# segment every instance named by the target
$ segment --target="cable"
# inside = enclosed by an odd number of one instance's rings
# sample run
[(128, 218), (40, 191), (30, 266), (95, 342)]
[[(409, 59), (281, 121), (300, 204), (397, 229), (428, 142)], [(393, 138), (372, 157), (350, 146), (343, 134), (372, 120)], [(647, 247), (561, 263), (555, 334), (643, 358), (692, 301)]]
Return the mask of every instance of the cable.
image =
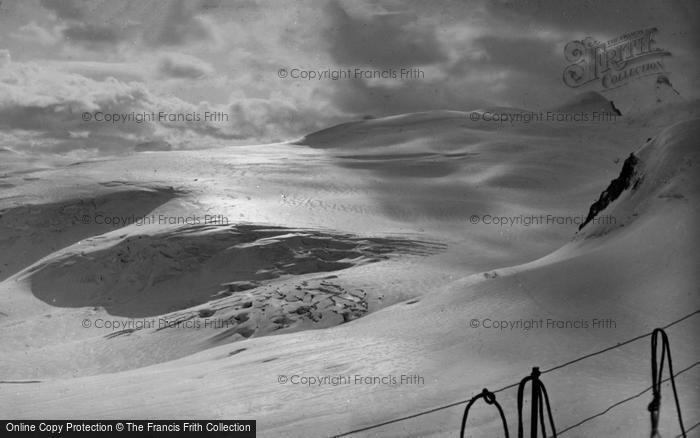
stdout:
[[(673, 370), (672, 360), (669, 340), (667, 335), (663, 329), (655, 329), (652, 334), (651, 347), (651, 359), (652, 380), (653, 398), (648, 407), (650, 413), (652, 437), (658, 436), (659, 413), (661, 405), (661, 379), (663, 374), (664, 362), (665, 358), (668, 357), (668, 367), (681, 431), (684, 438), (686, 437), (685, 429), (683, 424), (681, 411)], [(657, 365), (657, 356), (658, 350), (657, 348), (659, 335), (662, 341), (660, 362)]]
[[(454, 407), (469, 402), (472, 398), (454, 402), (405, 416), (359, 428), (332, 436), (329, 438), (339, 438), (370, 430), (411, 419)], [(565, 367), (583, 360), (623, 346), (652, 335), (653, 331), (606, 348), (572, 360), (560, 365), (541, 371), (542, 375)], [(699, 313), (700, 310), (696, 310), (662, 327), (664, 329), (669, 328)], [(493, 395), (519, 386), (519, 383), (514, 383), (493, 391)]]
[[(623, 346), (652, 335), (653, 331), (648, 333), (644, 334), (615, 345), (604, 349), (578, 358), (557, 366), (556, 366), (541, 372), (544, 374), (567, 366), (583, 360), (603, 353)], [(683, 321), (699, 313), (700, 313), (700, 309), (693, 312), (677, 320), (670, 323), (660, 328), (666, 329)]]
[[(430, 409), (406, 416), (371, 425), (346, 432), (336, 435), (331, 436), (330, 438), (339, 438), (377, 428), (411, 419), (443, 410), (461, 405), (469, 402), (470, 399), (455, 402)], [(506, 390), (514, 388), (519, 385), (516, 383), (501, 388), (492, 392), (494, 394), (502, 392)]]
[[(560, 436), (571, 430), (580, 426), (598, 417), (605, 415), (614, 408), (635, 399), (640, 397), (649, 391), (653, 389), (653, 386), (649, 386), (641, 392), (615, 403), (604, 410), (598, 413), (584, 419), (558, 432)], [(700, 361), (698, 361), (676, 373), (674, 377), (676, 377), (699, 365), (700, 365)], [(664, 383), (671, 379), (670, 376), (659, 383)], [(688, 431), (700, 425), (700, 423), (698, 423), (688, 430)], [(681, 433), (677, 438), (683, 436)]]
[[(686, 430), (686, 433), (689, 432), (699, 426), (700, 426), (700, 422), (698, 422)], [(678, 435), (674, 438), (682, 438), (683, 435), (681, 433), (680, 435)]]
[(484, 388), (482, 391), (482, 393), (472, 398), (466, 406), (461, 425), (460, 434), (460, 438), (464, 438), (465, 429), (469, 411), (472, 406), (479, 398), (483, 398), (486, 403), (490, 405), (495, 405), (499, 412), (503, 425), (505, 433), (505, 438), (509, 438), (509, 431), (508, 426), (503, 409), (497, 401), (496, 402), (495, 394), (491, 392)]

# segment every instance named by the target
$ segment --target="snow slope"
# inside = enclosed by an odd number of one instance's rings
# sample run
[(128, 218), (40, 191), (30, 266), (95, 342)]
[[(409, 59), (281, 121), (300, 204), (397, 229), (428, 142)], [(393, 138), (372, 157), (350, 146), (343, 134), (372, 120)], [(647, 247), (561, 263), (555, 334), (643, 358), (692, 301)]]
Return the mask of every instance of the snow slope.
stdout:
[[(12, 212), (28, 203), (59, 218), (55, 204), (72, 205), (86, 193), (99, 201), (115, 190), (119, 205), (99, 204), (109, 211), (187, 216), (205, 211), (236, 219), (234, 224), (205, 228), (159, 225), (60, 232), (61, 250), (46, 246), (22, 262), (27, 266), (0, 282), (0, 354), (5, 383), (0, 383), (0, 417), (179, 418), (257, 418), (261, 436), (331, 436), (469, 398), (485, 387), (493, 389), (517, 382), (535, 365), (545, 369), (652, 330), (700, 308), (698, 281), (698, 120), (688, 120), (662, 130), (642, 123), (500, 126), (467, 120), (464, 112), (437, 112), (363, 121), (311, 134), (294, 145), (236, 148), (194, 153), (172, 151), (83, 164), (36, 173), (38, 180), (6, 192), (2, 204)], [(569, 426), (649, 387), (648, 338), (544, 375), (558, 428)], [(512, 216), (542, 214), (583, 217), (632, 151), (638, 157), (632, 185), (600, 213), (615, 218), (614, 223), (589, 223), (578, 234), (576, 225), (499, 226), (483, 223), (483, 215)], [(213, 312), (240, 319), (233, 328), (138, 330), (126, 333), (80, 327), (83, 320), (173, 316), (203, 321)], [(569, 432), (569, 436), (639, 436), (647, 433), (649, 393)], [(362, 432), (354, 436), (456, 436), (463, 405)], [(696, 315), (669, 329), (676, 370), (692, 365), (700, 353), (695, 337), (700, 321)], [(677, 378), (687, 426), (700, 419), (699, 368), (692, 368)], [(483, 327), (488, 321), (540, 321), (614, 321), (614, 327), (501, 329)], [(468, 430), (472, 436), (498, 436), (499, 419), (486, 407), (473, 411)], [(348, 376), (351, 382), (308, 386), (279, 380), (291, 376)], [(390, 384), (357, 382), (354, 376), (397, 376), (421, 376), (418, 383)], [(661, 435), (673, 436), (678, 432), (666, 385)], [(113, 307), (103, 300), (136, 293), (129, 280), (159, 294), (159, 300), (146, 293)], [(497, 394), (515, 431), (515, 389)], [(123, 270), (110, 259), (120, 255), (148, 261), (146, 273), (127, 263)], [(139, 205), (128, 190), (168, 194)], [(299, 301), (344, 311), (299, 312)], [(19, 220), (15, 212), (0, 228), (6, 240)], [(192, 304), (170, 302), (165, 290), (178, 290), (176, 298), (196, 297)], [(28, 247), (34, 228), (20, 233), (16, 248)], [(323, 249), (343, 252), (335, 259), (319, 254)], [(157, 251), (180, 254), (176, 263)], [(239, 252), (254, 251), (231, 264)]]

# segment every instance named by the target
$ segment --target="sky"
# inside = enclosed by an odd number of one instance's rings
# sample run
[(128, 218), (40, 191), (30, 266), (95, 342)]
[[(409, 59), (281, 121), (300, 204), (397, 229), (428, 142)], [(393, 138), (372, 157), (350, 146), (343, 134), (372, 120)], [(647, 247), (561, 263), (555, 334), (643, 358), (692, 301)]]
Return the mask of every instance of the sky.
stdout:
[[(0, 0), (0, 140), (2, 148), (25, 153), (85, 156), (127, 153), (140, 143), (166, 141), (175, 149), (192, 149), (290, 140), (332, 125), (362, 118), (439, 109), (467, 111), (488, 106), (507, 106), (537, 110), (561, 104), (578, 93), (596, 88), (574, 89), (564, 85), (561, 75), (568, 63), (563, 54), (566, 43), (590, 36), (602, 42), (639, 29), (657, 27), (656, 45), (672, 53), (664, 61), (674, 87), (686, 98), (697, 98), (700, 93), (700, 32), (695, 25), (700, 17), (700, 1), (683, 1), (407, 1), (377, 0), (343, 1), (174, 0), (162, 1), (122, 0)], [(137, 114), (165, 114), (157, 121), (137, 121)], [(127, 120), (105, 120), (113, 113)], [(167, 120), (178, 115), (192, 120)], [(401, 77), (402, 70), (417, 73)], [(219, 118), (205, 114), (226, 114)]]

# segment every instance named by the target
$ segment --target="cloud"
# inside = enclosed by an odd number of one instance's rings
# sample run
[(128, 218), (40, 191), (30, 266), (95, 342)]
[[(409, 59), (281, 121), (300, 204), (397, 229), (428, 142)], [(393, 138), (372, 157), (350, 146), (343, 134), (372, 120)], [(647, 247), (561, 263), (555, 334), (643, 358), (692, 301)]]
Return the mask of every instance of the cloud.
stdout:
[[(536, 109), (542, 106), (549, 106), (567, 97), (568, 91), (562, 84), (561, 74), (565, 65), (562, 54), (563, 39), (552, 38), (548, 36), (538, 36), (533, 34), (526, 37), (495, 35), (486, 35), (475, 38), (473, 44), (482, 56), (477, 63), (467, 59), (451, 67), (449, 77), (464, 77), (470, 75), (485, 75), (488, 79), (483, 84), (491, 94), (491, 101), (508, 106), (522, 106)], [(549, 93), (539, 93), (535, 91), (549, 89)]]
[[(516, 70), (541, 75), (558, 74), (562, 67), (562, 55), (556, 51), (558, 43), (541, 39), (517, 37), (489, 36), (478, 37), (474, 43), (484, 52), (485, 56), (482, 62), (511, 70)], [(556, 75), (553, 79), (560, 79)]]
[(97, 49), (105, 45), (115, 45), (124, 39), (124, 33), (118, 28), (114, 26), (85, 24), (81, 23), (65, 28), (62, 33), (65, 38), (70, 42), (81, 44), (89, 48)]
[[(114, 46), (125, 40), (134, 28), (133, 24), (126, 18), (115, 13), (101, 14), (99, 7), (85, 2), (74, 0), (42, 0), (40, 5), (53, 12), (60, 21), (53, 29), (59, 31), (64, 40), (69, 43), (81, 46), (90, 50), (100, 50), (108, 46)], [(29, 34), (33, 39), (48, 45), (56, 43), (57, 35), (33, 22), (21, 29), (25, 34)]]
[(537, 27), (544, 27), (591, 35), (598, 35), (601, 39), (605, 37), (614, 37), (624, 33), (647, 27), (664, 27), (661, 23), (678, 24), (689, 29), (698, 27), (693, 25), (696, 21), (700, 8), (697, 2), (691, 1), (668, 2), (660, 3), (654, 0), (616, 0), (613, 5), (607, 0), (588, 0), (584, 2), (577, 0), (537, 0), (539, 1), (505, 2), (484, 2), (490, 15), (494, 17), (503, 17), (512, 22), (532, 23)]
[(5, 67), (10, 65), (11, 61), (11, 56), (9, 50), (5, 49), (0, 49), (0, 67)]
[(47, 68), (69, 73), (74, 73), (98, 81), (103, 81), (111, 76), (123, 82), (142, 81), (148, 76), (150, 68), (144, 67), (148, 65), (148, 60), (141, 60), (130, 62), (113, 62), (91, 61), (51, 61), (47, 60), (42, 62)]
[(166, 14), (160, 23), (160, 27), (154, 36), (147, 40), (152, 46), (177, 46), (184, 45), (190, 42), (203, 41), (209, 40), (213, 38), (211, 28), (211, 24), (206, 22), (202, 17), (198, 16), (194, 8), (190, 8), (183, 0), (177, 0), (170, 3)]
[(86, 6), (86, 3), (79, 0), (41, 0), (41, 5), (45, 8), (50, 10), (55, 13), (58, 18), (63, 19), (70, 19), (79, 20), (84, 17), (84, 10)]
[(254, 138), (269, 142), (276, 141), (290, 140), (300, 137), (304, 134), (323, 128), (332, 114), (327, 111), (321, 106), (307, 106), (279, 99), (258, 99), (252, 98), (234, 102), (228, 107), (232, 122), (230, 126), (235, 127), (235, 138), (244, 139)]
[[(685, 95), (697, 95), (698, 71), (697, 17), (700, 3), (687, 1), (661, 7), (645, 0), (641, 8), (631, 0), (621, 0), (623, 16), (611, 12), (608, 2), (592, 0), (581, 7), (578, 0), (532, 1), (443, 0), (437, 8), (434, 3), (414, 0), (333, 1), (321, 5), (314, 0), (302, 0), (280, 7), (270, 0), (242, 0), (233, 4), (224, 0), (135, 2), (48, 0), (40, 2), (13, 2), (3, 6), (15, 12), (1, 17), (0, 39), (11, 52), (30, 62), (10, 61), (9, 51), (0, 52), (0, 62), (10, 73), (0, 73), (0, 130), (22, 140), (20, 144), (53, 151), (85, 148), (108, 152), (132, 148), (136, 142), (169, 141), (174, 149), (212, 144), (256, 143), (297, 137), (329, 125), (370, 114), (375, 116), (436, 109), (466, 110), (495, 105), (540, 108), (556, 105), (574, 92), (560, 81), (566, 63), (561, 49), (569, 41), (589, 35), (603, 39), (648, 26), (659, 27), (658, 45), (674, 53), (667, 60), (673, 84)], [(84, 110), (117, 112), (150, 111), (222, 111), (230, 115), (227, 122), (132, 124), (111, 125), (81, 122), (80, 115)], [(281, 67), (321, 71), (332, 69), (396, 69), (419, 66), (425, 77), (412, 80), (327, 79), (308, 81), (277, 77)]]
[[(231, 97), (233, 103), (216, 105), (206, 102), (193, 104), (173, 96), (155, 95), (144, 82), (124, 82), (111, 77), (101, 80), (92, 79), (72, 71), (75, 66), (61, 67), (60, 63), (9, 62), (9, 51), (0, 51), (0, 59), (6, 59), (6, 66), (0, 72), (0, 132), (15, 139), (11, 143), (15, 149), (31, 148), (34, 152), (64, 154), (79, 151), (86, 154), (116, 154), (129, 152), (139, 143), (154, 141), (168, 141), (175, 149), (212, 147), (224, 141), (238, 143), (254, 143), (295, 138), (311, 130), (321, 129), (331, 113), (323, 104), (306, 104), (283, 97), (271, 97), (267, 99)], [(205, 120), (205, 113), (220, 113), (225, 115), (218, 119)], [(82, 119), (85, 112), (89, 114), (89, 120)], [(118, 117), (113, 123), (108, 117)]]
[(496, 73), (492, 72), (481, 75), (472, 74), (459, 79), (443, 80), (418, 79), (401, 81), (397, 80), (376, 83), (362, 80), (345, 81), (336, 85), (333, 90), (333, 104), (342, 111), (357, 117), (364, 115), (385, 116), (385, 115), (443, 109), (458, 110), (470, 110), (485, 105), (489, 100), (492, 82), (497, 82), (496, 78), (503, 79)]
[(199, 79), (211, 75), (214, 70), (212, 66), (199, 58), (193, 56), (177, 53), (167, 53), (162, 55), (158, 64), (158, 70), (159, 74), (166, 77), (184, 79)]
[(425, 65), (439, 62), (445, 60), (445, 55), (434, 33), (434, 28), (420, 27), (414, 15), (405, 13), (388, 13), (376, 14), (365, 17), (352, 17), (338, 2), (333, 1), (326, 6), (326, 13), (330, 23), (325, 35), (330, 41), (329, 52), (336, 61), (344, 65), (355, 66), (405, 67)]
[[(165, 138), (177, 142), (181, 132), (190, 131), (223, 138), (231, 137), (223, 131), (224, 126), (203, 121), (183, 122), (158, 121), (151, 123), (138, 119), (139, 115), (163, 112), (170, 114), (191, 114), (205, 109), (173, 97), (166, 98), (154, 95), (143, 83), (135, 82), (126, 83), (113, 78), (97, 81), (78, 74), (35, 63), (13, 63), (0, 71), (0, 130), (12, 133), (23, 132), (16, 138), (33, 139), (34, 148), (51, 153), (63, 153), (77, 149), (89, 149), (99, 153), (118, 153), (131, 150), (136, 143)], [(113, 123), (105, 119), (116, 114), (123, 118)], [(83, 120), (83, 113), (90, 113), (91, 120)], [(209, 107), (202, 105), (209, 111), (226, 108)], [(97, 120), (97, 113), (102, 114), (98, 117), (104, 121)], [(77, 132), (83, 133), (76, 137)]]
[(13, 37), (24, 42), (34, 42), (46, 46), (51, 46), (57, 44), (61, 39), (60, 33), (55, 29), (49, 30), (39, 25), (34, 21), (32, 21), (20, 28), (18, 32), (11, 34)]
[[(63, 72), (32, 63), (15, 63), (0, 72), (0, 130), (11, 132), (23, 131), (17, 138), (27, 140), (31, 139), (36, 148), (48, 153), (63, 152), (73, 149), (90, 148), (106, 152), (118, 152), (118, 146), (128, 144), (130, 137), (146, 136), (150, 134), (148, 126), (122, 126), (104, 123), (84, 123), (80, 113), (87, 111), (102, 111), (106, 112), (137, 111), (145, 109), (150, 97), (146, 89), (135, 84), (125, 84), (113, 79), (100, 82), (75, 74)], [(70, 133), (86, 131), (90, 134), (81, 138), (76, 138)]]

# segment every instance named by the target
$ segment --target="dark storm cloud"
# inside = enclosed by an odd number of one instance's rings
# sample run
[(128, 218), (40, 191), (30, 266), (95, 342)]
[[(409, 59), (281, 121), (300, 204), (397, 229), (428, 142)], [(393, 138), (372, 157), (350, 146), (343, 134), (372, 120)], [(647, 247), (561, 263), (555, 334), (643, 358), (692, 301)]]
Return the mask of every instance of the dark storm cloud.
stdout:
[(591, 35), (600, 34), (613, 36), (646, 27), (659, 27), (672, 34), (678, 25), (689, 30), (696, 28), (695, 24), (700, 17), (700, 3), (695, 0), (685, 0), (669, 2), (661, 2), (654, 0), (617, 0), (613, 2), (606, 0), (533, 0), (518, 2), (514, 1), (492, 2), (484, 3), (492, 16), (505, 17), (510, 20), (530, 23), (533, 28), (545, 26), (551, 28)]
[(107, 22), (96, 24), (94, 17), (90, 18), (90, 16), (96, 8), (95, 4), (84, 1), (74, 0), (42, 0), (41, 5), (45, 8), (54, 12), (58, 18), (65, 22), (66, 26), (61, 30), (61, 34), (68, 43), (80, 45), (88, 49), (96, 50), (104, 48), (106, 46), (118, 44), (125, 39), (125, 28)]
[(327, 17), (330, 21), (326, 35), (330, 42), (329, 52), (336, 61), (344, 65), (361, 66), (392, 67), (426, 65), (442, 61), (446, 58), (442, 48), (435, 36), (435, 29), (417, 27), (416, 17), (409, 14), (397, 13), (376, 14), (370, 17), (354, 17), (347, 13), (338, 2), (331, 2), (326, 7)]
[(182, 0), (178, 0), (168, 4), (168, 10), (160, 24), (160, 28), (154, 36), (147, 41), (154, 46), (174, 46), (183, 45), (189, 42), (207, 40), (212, 38), (211, 31), (195, 12), (195, 8), (192, 8)]
[(75, 43), (83, 44), (90, 47), (108, 44), (115, 44), (125, 39), (122, 33), (117, 27), (107, 26), (103, 26), (87, 24), (74, 25), (63, 30), (62, 35), (68, 40)]
[(558, 79), (563, 65), (562, 55), (556, 52), (557, 46), (556, 42), (518, 37), (484, 36), (477, 39), (474, 44), (485, 53), (484, 63), (494, 66), (517, 70), (540, 75), (552, 75), (552, 79)]
[(0, 108), (0, 129), (11, 129), (34, 130), (38, 131), (43, 130), (65, 130), (75, 124), (77, 118), (73, 120), (66, 114), (61, 105), (48, 105), (44, 107), (36, 105), (29, 105), (25, 106), (18, 106), (4, 107)]
[(71, 20), (69, 19), (81, 20), (84, 16), (84, 11), (87, 6), (89, 6), (89, 3), (78, 0), (41, 0), (41, 4), (43, 7), (52, 11), (56, 14), (58, 18)]
[[(453, 75), (461, 75), (474, 70), (485, 70), (506, 72), (509, 78), (501, 84), (501, 92), (509, 96), (512, 106), (528, 106), (528, 100), (533, 105), (541, 104), (541, 99), (531, 94), (536, 90), (549, 88), (553, 90), (559, 89), (560, 94), (564, 92), (559, 86), (565, 62), (558, 49), (560, 41), (549, 39), (540, 39), (504, 36), (484, 36), (476, 39), (474, 43), (484, 55), (484, 59), (476, 68), (470, 60), (463, 60), (455, 65), (449, 72)], [(557, 94), (557, 91), (550, 91), (550, 95)]]
[(519, 2), (513, 1), (487, 2), (486, 6), (491, 14), (504, 17), (510, 21), (521, 20), (525, 23), (529, 23), (531, 27), (539, 27), (543, 25), (563, 30), (595, 32), (607, 32), (616, 28), (626, 29), (635, 22), (641, 13), (648, 16), (653, 16), (654, 5), (641, 6), (646, 1), (622, 0), (613, 2), (602, 0), (533, 0)]
[(438, 84), (425, 81), (416, 80), (403, 83), (399, 86), (392, 84), (369, 83), (365, 81), (346, 81), (337, 85), (332, 95), (334, 104), (342, 111), (360, 116), (364, 115), (381, 116), (403, 113), (445, 109), (456, 110), (470, 110), (484, 105), (486, 100), (468, 88), (462, 88), (460, 83), (456, 82)]
[(529, 30), (535, 32), (545, 29), (558, 31), (570, 35), (571, 40), (583, 38), (589, 36), (601, 42), (634, 31), (649, 28), (657, 28), (658, 32), (655, 36), (656, 47), (670, 51), (672, 56), (664, 59), (665, 66), (672, 74), (672, 80), (683, 93), (697, 93), (697, 84), (700, 79), (700, 28), (696, 25), (700, 20), (700, 3), (696, 0), (682, 0), (663, 2), (652, 0), (621, 0), (613, 2), (602, 0), (547, 0), (534, 0), (526, 2), (486, 2), (489, 14), (513, 22), (529, 23)]
[(215, 14), (227, 9), (231, 10), (235, 10), (236, 14), (245, 16), (251, 13), (256, 13), (262, 11), (259, 3), (255, 0), (236, 0), (236, 2), (232, 2), (228, 0), (201, 0), (196, 8), (204, 12), (210, 12)]

